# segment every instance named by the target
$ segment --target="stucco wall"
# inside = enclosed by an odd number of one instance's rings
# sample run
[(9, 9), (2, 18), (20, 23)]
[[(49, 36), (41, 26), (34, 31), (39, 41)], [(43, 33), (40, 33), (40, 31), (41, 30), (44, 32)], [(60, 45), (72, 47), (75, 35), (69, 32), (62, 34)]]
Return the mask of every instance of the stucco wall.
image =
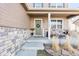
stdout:
[(29, 17), (26, 13), (26, 12), (22, 6), (20, 5), (22, 4), (16, 3), (0, 3), (0, 26), (6, 26), (15, 27), (24, 28), (28, 28), (29, 26)]

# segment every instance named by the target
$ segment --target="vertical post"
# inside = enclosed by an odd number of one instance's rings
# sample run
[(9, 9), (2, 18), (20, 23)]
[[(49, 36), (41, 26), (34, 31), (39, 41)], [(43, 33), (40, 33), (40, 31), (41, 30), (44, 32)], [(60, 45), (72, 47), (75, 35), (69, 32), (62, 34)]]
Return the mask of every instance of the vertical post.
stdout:
[(50, 37), (51, 31), (50, 33), (51, 27), (51, 13), (48, 13), (48, 39), (50, 39)]

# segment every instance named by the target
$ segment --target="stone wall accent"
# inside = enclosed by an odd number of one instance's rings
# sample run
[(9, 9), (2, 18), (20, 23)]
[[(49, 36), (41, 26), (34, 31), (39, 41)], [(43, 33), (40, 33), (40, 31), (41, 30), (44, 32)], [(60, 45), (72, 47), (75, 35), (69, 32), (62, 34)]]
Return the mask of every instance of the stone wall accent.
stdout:
[(26, 38), (27, 40), (30, 36), (30, 30), (26, 29), (17, 28), (7, 27), (0, 27), (0, 55), (3, 56), (10, 56), (15, 54), (20, 48), (23, 43), (26, 42)]

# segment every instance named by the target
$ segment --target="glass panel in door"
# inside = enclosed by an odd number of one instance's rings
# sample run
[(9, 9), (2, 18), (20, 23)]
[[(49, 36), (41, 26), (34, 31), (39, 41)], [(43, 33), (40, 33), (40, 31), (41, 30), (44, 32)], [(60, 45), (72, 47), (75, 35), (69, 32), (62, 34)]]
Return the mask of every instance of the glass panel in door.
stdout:
[(42, 35), (41, 23), (41, 20), (35, 20), (35, 35)]

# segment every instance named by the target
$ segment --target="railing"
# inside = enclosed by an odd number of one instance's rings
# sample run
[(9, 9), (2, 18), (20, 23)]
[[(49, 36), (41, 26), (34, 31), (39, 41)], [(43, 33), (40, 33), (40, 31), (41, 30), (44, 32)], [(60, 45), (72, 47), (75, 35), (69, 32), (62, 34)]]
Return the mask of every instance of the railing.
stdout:
[(65, 8), (65, 3), (33, 3), (33, 6), (31, 7), (36, 8)]
[(15, 54), (20, 48), (25, 41), (26, 43), (26, 39), (30, 37), (30, 30), (26, 29), (27, 30), (24, 29), (16, 28), (4, 27), (0, 27), (0, 55), (3, 56), (8, 56), (15, 55)]

